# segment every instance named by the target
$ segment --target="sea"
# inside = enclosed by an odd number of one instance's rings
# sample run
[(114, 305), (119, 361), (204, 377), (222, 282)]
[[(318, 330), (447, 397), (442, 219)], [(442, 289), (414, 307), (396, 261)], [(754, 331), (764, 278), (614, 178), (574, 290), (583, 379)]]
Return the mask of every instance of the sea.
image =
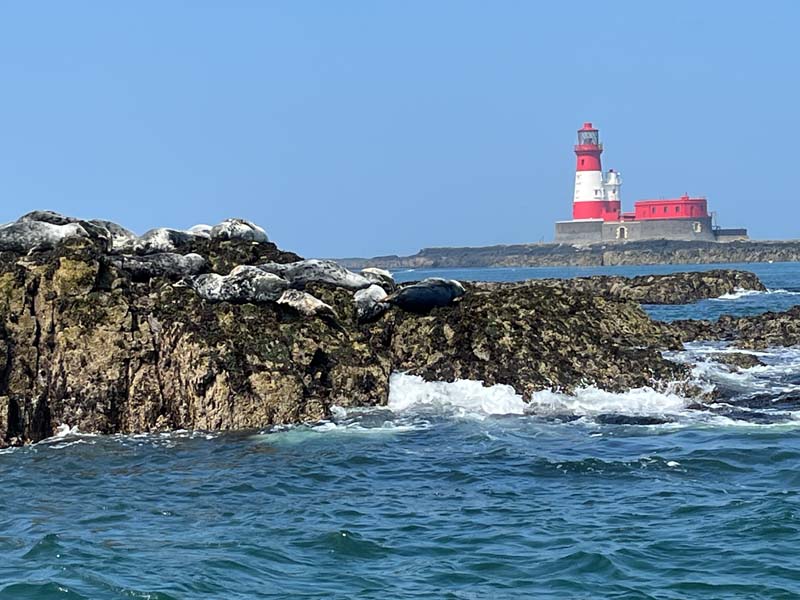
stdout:
[[(393, 374), (388, 407), (361, 410), (336, 408), (330, 421), (236, 433), (181, 431), (167, 434), (98, 436), (63, 427), (57, 436), (28, 447), (0, 451), (0, 599), (138, 599), (363, 598), (367, 599), (448, 598), (800, 599), (800, 348), (772, 348), (756, 353), (763, 365), (732, 373), (713, 358), (732, 349), (723, 343), (692, 343), (671, 357), (694, 364), (692, 376), (700, 386), (719, 388), (724, 402), (706, 408), (674, 391), (640, 388), (614, 394), (590, 387), (569, 395), (546, 389), (526, 402), (508, 386), (487, 387), (476, 381), (428, 382), (404, 373)], [(755, 314), (800, 305), (800, 263), (722, 265), (756, 272), (770, 289), (761, 293), (741, 291), (689, 305), (644, 307), (653, 317), (666, 320)], [(466, 280), (501, 281), (600, 274), (634, 275), (715, 268), (682, 265), (596, 268), (514, 268), (407, 271), (394, 274), (400, 281), (435, 276)]]

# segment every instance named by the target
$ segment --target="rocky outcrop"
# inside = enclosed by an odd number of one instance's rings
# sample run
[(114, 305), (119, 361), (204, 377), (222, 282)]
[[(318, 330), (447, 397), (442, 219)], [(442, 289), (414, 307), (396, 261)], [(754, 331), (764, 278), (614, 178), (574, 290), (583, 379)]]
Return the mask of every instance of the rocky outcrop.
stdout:
[(715, 362), (726, 366), (732, 371), (737, 371), (744, 370), (760, 366), (764, 366), (764, 362), (759, 359), (756, 355), (742, 352), (720, 352), (709, 355), (709, 358)]
[(685, 373), (684, 368), (661, 358), (661, 350), (681, 347), (678, 337), (667, 328), (650, 320), (636, 303), (615, 301), (563, 287), (518, 284), (492, 288), (470, 288), (460, 301), (449, 307), (435, 309), (425, 316), (393, 310), (382, 318), (392, 323), (391, 349), (395, 368), (433, 380), (478, 379), (488, 384), (505, 383), (526, 396), (543, 389), (554, 388), (568, 391), (585, 384), (617, 391), (681, 378)]
[(773, 346), (789, 346), (800, 345), (800, 305), (783, 312), (769, 312), (759, 315), (743, 317), (722, 316), (716, 321), (690, 320), (674, 321), (670, 325), (684, 342), (704, 340), (733, 342), (735, 346), (746, 349), (763, 349)]
[(482, 289), (492, 289), (507, 286), (512, 287), (522, 285), (534, 287), (548, 286), (581, 291), (608, 299), (633, 301), (642, 304), (687, 304), (710, 298), (716, 298), (742, 290), (757, 291), (766, 291), (766, 287), (755, 274), (745, 271), (717, 269), (708, 271), (682, 272), (663, 275), (639, 276), (630, 278), (619, 276), (597, 276), (568, 279), (538, 279), (515, 283), (504, 283), (486, 282), (471, 284)]
[(603, 297), (635, 301), (644, 304), (688, 304), (704, 299), (715, 298), (741, 290), (758, 291), (766, 291), (766, 288), (756, 275), (750, 272), (734, 270), (713, 270), (701, 272), (685, 272), (654, 276), (621, 277), (599, 276), (570, 280), (571, 286)]
[(799, 313), (785, 313), (772, 323), (766, 318), (666, 324), (652, 321), (638, 304), (642, 302), (683, 302), (724, 294), (742, 286), (760, 290), (760, 282), (746, 274), (724, 271), (649, 278), (592, 278), (574, 281), (533, 281), (511, 284), (465, 284), (442, 279), (396, 286), (388, 273), (353, 273), (331, 261), (306, 260), (250, 235), (251, 227), (235, 222), (226, 235), (213, 235), (207, 226), (188, 232), (162, 229), (125, 243), (113, 242), (126, 236), (107, 225), (48, 214), (38, 213), (14, 224), (19, 232), (30, 224), (42, 231), (69, 226), (74, 234), (4, 245), (0, 237), (0, 445), (38, 441), (65, 424), (85, 432), (122, 433), (176, 429), (244, 429), (328, 418), (333, 406), (369, 406), (387, 403), (390, 374), (400, 370), (434, 380), (475, 379), (490, 384), (509, 384), (526, 397), (542, 389), (570, 390), (588, 384), (615, 391), (685, 379), (688, 367), (665, 360), (661, 351), (679, 349), (683, 340), (731, 336), (757, 343), (800, 340)]
[[(85, 432), (122, 433), (176, 429), (243, 429), (326, 418), (334, 406), (371, 406), (387, 402), (390, 375), (398, 369), (436, 380), (468, 378), (511, 385), (525, 396), (547, 387), (568, 390), (588, 383), (615, 390), (684, 378), (687, 368), (665, 360), (660, 351), (681, 346), (676, 329), (651, 321), (637, 304), (563, 284), (473, 286), (418, 313), (391, 306), (383, 287), (327, 261), (305, 261), (266, 242), (188, 234), (176, 243), (169, 232), (165, 236), (175, 247), (173, 253), (121, 252), (99, 235), (66, 236), (52, 244), (0, 252), (0, 444), (33, 442), (48, 436), (65, 424)], [(449, 281), (445, 287), (452, 292), (460, 287)]]
[(397, 268), (537, 267), (544, 266), (597, 266), (663, 264), (701, 264), (779, 262), (800, 262), (800, 240), (776, 241), (758, 241), (754, 240), (725, 242), (661, 240), (643, 241), (613, 242), (580, 246), (549, 243), (505, 245), (482, 247), (458, 247), (426, 248), (411, 256), (390, 255), (371, 258), (349, 258), (340, 260), (341, 264), (353, 269), (361, 269), (366, 267)]

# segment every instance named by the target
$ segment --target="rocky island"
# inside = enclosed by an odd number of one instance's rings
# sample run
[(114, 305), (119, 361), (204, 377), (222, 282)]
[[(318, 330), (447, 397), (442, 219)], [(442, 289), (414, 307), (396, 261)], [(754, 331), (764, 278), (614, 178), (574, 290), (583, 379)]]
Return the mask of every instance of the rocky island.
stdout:
[(354, 273), (329, 260), (306, 260), (271, 243), (262, 228), (240, 218), (188, 230), (156, 229), (139, 236), (112, 222), (79, 220), (42, 210), (0, 227), (0, 446), (42, 441), (64, 425), (89, 433), (127, 433), (181, 429), (218, 430), (249, 429), (327, 418), (333, 406), (373, 406), (387, 403), (390, 376), (399, 370), (433, 380), (470, 379), (507, 384), (525, 397), (541, 389), (571, 390), (589, 384), (613, 391), (687, 380), (688, 367), (666, 359), (662, 352), (681, 348), (684, 341), (701, 338), (738, 340), (743, 346), (799, 340), (800, 312), (727, 321), (667, 324), (651, 320), (638, 303), (684, 303), (745, 289), (765, 289), (753, 274), (726, 270), (629, 279), (614, 277), (532, 281), (510, 284), (469, 284), (437, 279), (399, 286), (387, 272), (369, 267)]
[(410, 268), (538, 267), (567, 266), (597, 266), (675, 264), (712, 264), (735, 263), (800, 262), (800, 240), (776, 241), (742, 240), (726, 242), (666, 240), (643, 240), (586, 244), (548, 243), (504, 245), (477, 247), (453, 247), (425, 248), (410, 256), (389, 255), (370, 258), (345, 258), (338, 261), (349, 268), (378, 267), (391, 269)]

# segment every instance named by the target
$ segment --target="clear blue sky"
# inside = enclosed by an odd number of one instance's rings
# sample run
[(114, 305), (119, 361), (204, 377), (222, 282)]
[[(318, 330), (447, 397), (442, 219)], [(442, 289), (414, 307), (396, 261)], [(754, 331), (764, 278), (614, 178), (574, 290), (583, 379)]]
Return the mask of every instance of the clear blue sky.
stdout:
[(411, 253), (424, 246), (530, 242), (552, 239), (554, 220), (570, 217), (574, 132), (585, 119), (599, 125), (605, 146), (604, 166), (624, 173), (623, 204), (629, 209), (635, 199), (690, 194), (706, 195), (724, 226), (746, 226), (759, 238), (800, 237), (797, 185), (800, 148), (800, 54), (797, 35), (799, 2), (569, 2), (426, 0), (397, 1), (137, 0), (133, 2), (26, 0), (0, 3), (0, 220), (10, 220), (34, 208), (115, 220), (140, 233), (153, 226), (181, 227), (237, 215), (260, 223), (281, 246), (311, 257)]

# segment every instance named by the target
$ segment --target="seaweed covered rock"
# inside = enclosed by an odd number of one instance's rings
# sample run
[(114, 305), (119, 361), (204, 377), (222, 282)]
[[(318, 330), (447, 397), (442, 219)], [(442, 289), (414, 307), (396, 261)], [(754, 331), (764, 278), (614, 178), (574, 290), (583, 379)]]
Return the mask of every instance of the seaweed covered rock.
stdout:
[(800, 306), (796, 306), (786, 311), (780, 312), (769, 312), (755, 316), (737, 317), (725, 315), (715, 321), (697, 320), (688, 320), (674, 321), (670, 325), (684, 342), (699, 341), (729, 341), (738, 347), (746, 349), (763, 349), (773, 346), (791, 346), (800, 345)]
[[(714, 298), (744, 290), (751, 291), (766, 291), (766, 287), (754, 273), (738, 270), (719, 269), (707, 271), (685, 272), (657, 275), (650, 275), (633, 277), (613, 276), (600, 276), (584, 277), (567, 280), (555, 279), (530, 281), (531, 285), (550, 285), (584, 291), (610, 299), (628, 300), (646, 304), (686, 304), (705, 299)], [(485, 288), (504, 284), (482, 284)]]
[(680, 339), (669, 328), (654, 322), (634, 303), (609, 300), (581, 291), (545, 285), (518, 284), (469, 289), (460, 302), (445, 308), (438, 308), (425, 315), (394, 311), (387, 316), (393, 320), (392, 353), (397, 369), (432, 380), (476, 379), (489, 384), (508, 384), (527, 397), (537, 390), (552, 388), (571, 390), (582, 385), (594, 385), (614, 391), (684, 378), (686, 368), (663, 359), (661, 350), (681, 348)]
[(719, 352), (710, 355), (709, 358), (718, 363), (726, 366), (732, 371), (737, 371), (749, 369), (760, 366), (764, 366), (764, 362), (759, 359), (757, 355), (743, 352)]
[[(665, 360), (660, 351), (681, 347), (681, 329), (650, 320), (637, 303), (560, 282), (482, 285), (446, 283), (448, 302), (435, 302), (416, 312), (389, 305), (384, 287), (328, 261), (307, 261), (268, 242), (184, 232), (176, 237), (168, 230), (146, 236), (149, 245), (139, 253), (124, 253), (82, 221), (59, 224), (59, 217), (48, 214), (23, 222), (56, 227), (80, 227), (87, 235), (62, 236), (35, 247), (0, 246), (0, 445), (36, 441), (51, 435), (61, 425), (77, 426), (83, 432), (124, 433), (178, 429), (245, 429), (328, 418), (333, 406), (367, 406), (386, 404), (391, 373), (403, 370), (433, 380), (473, 379), (510, 385), (526, 396), (548, 387), (569, 390), (586, 384), (617, 390), (685, 378), (687, 368)], [(164, 240), (175, 249), (168, 253), (154, 252)], [(402, 287), (417, 293), (428, 284)]]

